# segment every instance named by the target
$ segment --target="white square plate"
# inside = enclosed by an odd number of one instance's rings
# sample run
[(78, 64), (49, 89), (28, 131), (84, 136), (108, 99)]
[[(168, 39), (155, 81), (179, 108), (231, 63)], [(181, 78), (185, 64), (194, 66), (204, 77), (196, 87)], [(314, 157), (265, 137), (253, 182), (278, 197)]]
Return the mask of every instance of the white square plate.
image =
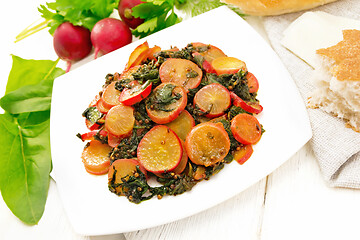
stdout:
[[(312, 136), (311, 130), (305, 106), (292, 79), (277, 56), (266, 42), (240, 17), (226, 7), (221, 7), (166, 29), (97, 59), (56, 79), (54, 85), (51, 116), (51, 145), (53, 165), (53, 174), (68, 217), (76, 232), (86, 235), (99, 235), (133, 231), (156, 226), (187, 217), (214, 206), (234, 196), (272, 172), (299, 150)], [(259, 143), (255, 145), (252, 157), (243, 166), (234, 161), (208, 181), (202, 181), (190, 191), (176, 197), (167, 196), (160, 200), (155, 198), (138, 204), (131, 203), (124, 197), (119, 197), (109, 191), (107, 184), (107, 176), (94, 176), (86, 172), (80, 158), (84, 145), (75, 135), (87, 131), (81, 114), (101, 88), (107, 73), (121, 72), (134, 48), (146, 39), (150, 46), (157, 45), (165, 49), (175, 46), (181, 48), (192, 42), (201, 42), (217, 46), (229, 56), (236, 57), (246, 62), (248, 69), (258, 78), (260, 85), (258, 98), (265, 110), (257, 117), (266, 130)]]

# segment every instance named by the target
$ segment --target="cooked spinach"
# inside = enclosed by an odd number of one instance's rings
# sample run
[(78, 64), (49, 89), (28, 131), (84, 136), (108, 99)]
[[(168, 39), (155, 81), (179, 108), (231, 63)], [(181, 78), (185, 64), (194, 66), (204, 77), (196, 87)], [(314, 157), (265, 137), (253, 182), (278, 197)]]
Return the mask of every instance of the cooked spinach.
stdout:
[(173, 92), (176, 87), (176, 85), (169, 83), (160, 88), (157, 89), (152, 92), (146, 101), (146, 106), (151, 109), (153, 109), (159, 111), (171, 112), (173, 109), (169, 106), (173, 103), (182, 98), (182, 95), (178, 93)]
[(229, 90), (232, 91), (245, 101), (257, 102), (256, 95), (256, 93), (249, 93), (249, 89), (248, 89), (246, 76), (247, 72), (240, 70), (240, 71), (234, 74), (226, 74), (218, 75), (211, 73), (207, 73), (207, 82), (208, 84), (215, 83), (219, 83), (224, 86)]
[(98, 107), (88, 107), (82, 114), (83, 118), (84, 117), (92, 123), (95, 123), (103, 124), (102, 122), (100, 123), (99, 122), (100, 119), (103, 118), (104, 114), (100, 112), (97, 108)]

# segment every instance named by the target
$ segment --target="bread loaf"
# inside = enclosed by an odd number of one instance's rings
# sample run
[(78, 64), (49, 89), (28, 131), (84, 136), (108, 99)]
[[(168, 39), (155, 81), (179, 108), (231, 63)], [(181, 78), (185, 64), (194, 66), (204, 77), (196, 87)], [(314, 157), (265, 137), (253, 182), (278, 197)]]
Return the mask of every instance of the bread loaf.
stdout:
[(239, 8), (244, 13), (249, 15), (262, 16), (277, 15), (304, 10), (310, 9), (318, 6), (337, 1), (338, 0), (220, 0), (225, 3), (233, 5)]
[(309, 99), (308, 107), (319, 108), (340, 118), (346, 121), (347, 126), (360, 133), (360, 30), (352, 30), (344, 30), (343, 35), (344, 39), (335, 45), (330, 47), (316, 50), (319, 58), (318, 64), (315, 68), (314, 82), (316, 87)]

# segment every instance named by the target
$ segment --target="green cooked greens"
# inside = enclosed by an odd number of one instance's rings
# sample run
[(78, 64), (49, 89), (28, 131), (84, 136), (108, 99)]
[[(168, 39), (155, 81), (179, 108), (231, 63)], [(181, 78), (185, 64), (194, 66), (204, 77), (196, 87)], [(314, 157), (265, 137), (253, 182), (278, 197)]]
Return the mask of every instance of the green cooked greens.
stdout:
[(0, 105), (6, 112), (0, 115), (0, 188), (3, 199), (9, 208), (19, 219), (28, 224), (36, 224), (40, 219), (44, 210), (49, 184), (51, 168), (50, 139), (50, 108), (53, 80), (57, 77), (64, 73), (64, 71), (55, 67), (58, 61), (42, 60), (26, 60), (13, 55), (13, 65), (11, 70), (6, 88), (6, 95), (0, 99)]

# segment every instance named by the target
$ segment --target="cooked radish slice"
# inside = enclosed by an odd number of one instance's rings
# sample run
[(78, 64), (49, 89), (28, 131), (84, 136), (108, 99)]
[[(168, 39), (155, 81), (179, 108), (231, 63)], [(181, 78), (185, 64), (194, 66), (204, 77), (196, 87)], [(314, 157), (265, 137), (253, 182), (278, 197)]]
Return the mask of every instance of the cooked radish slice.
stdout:
[(92, 174), (99, 175), (101, 175), (107, 173), (110, 165), (109, 151), (110, 152), (112, 148), (106, 144), (102, 144), (101, 142), (94, 140), (89, 142), (88, 146), (84, 149), (82, 154), (81, 157), (85, 167), (86, 171)]
[[(175, 169), (170, 172), (176, 174), (181, 174), (185, 169), (187, 165), (188, 161), (188, 155), (186, 153), (185, 144), (183, 140), (181, 140), (182, 147), (183, 151), (183, 154), (181, 159), (178, 165)], [(164, 176), (165, 173), (160, 173), (162, 174), (156, 173), (154, 174), (158, 176), (159, 177), (167, 177), (166, 175)]]
[(220, 49), (212, 45), (196, 42), (197, 43), (192, 43), (193, 46), (197, 48), (203, 48), (207, 50), (203, 51), (198, 51), (205, 59), (206, 61), (210, 63), (215, 59), (221, 57), (226, 57), (227, 55)]
[(196, 164), (200, 165), (204, 165), (205, 167), (214, 165), (225, 158), (228, 153), (230, 149), (230, 142), (229, 137), (226, 131), (221, 123), (206, 122), (197, 125), (191, 130), (186, 139), (185, 144), (186, 151), (191, 161)]
[(252, 113), (259, 114), (261, 111), (262, 113), (263, 107), (258, 103), (260, 102), (246, 102), (243, 100), (233, 92), (231, 92), (230, 95), (234, 106), (240, 107), (244, 110), (250, 113)]
[(247, 80), (247, 83), (250, 94), (251, 93), (257, 92), (259, 88), (259, 83), (256, 77), (252, 73), (248, 72), (246, 76)]
[(213, 60), (211, 64), (212, 64), (213, 67), (218, 75), (225, 74), (232, 74), (236, 73), (241, 69), (245, 71), (246, 71), (246, 66), (245, 62), (233, 57), (221, 57)]
[(144, 43), (140, 45), (134, 50), (130, 56), (128, 63), (125, 69), (129, 69), (130, 68), (141, 64), (148, 59), (155, 59), (154, 54), (161, 51), (161, 48), (158, 46), (154, 46), (153, 48), (149, 48), (148, 44), (149, 43), (145, 42)]
[(93, 130), (91, 131), (80, 135), (80, 137), (82, 141), (95, 140), (95, 136), (98, 135), (100, 137), (105, 137), (109, 134), (106, 131), (102, 130)]
[(194, 104), (198, 107), (203, 111), (207, 113), (206, 117), (213, 118), (224, 114), (225, 110), (228, 109), (231, 103), (230, 93), (225, 87), (220, 84), (216, 83), (212, 83), (200, 89), (195, 95), (194, 100)]
[(115, 161), (111, 164), (111, 165), (108, 172), (108, 177), (109, 189), (119, 195), (124, 195), (123, 192), (123, 188), (120, 183), (123, 183), (122, 179), (124, 179), (128, 180), (130, 176), (134, 176), (136, 174), (137, 170), (136, 166), (139, 166), (140, 171), (144, 173), (146, 176), (146, 171), (140, 164), (137, 159), (119, 159)]
[(215, 69), (212, 67), (211, 63), (204, 58), (200, 53), (196, 52), (195, 52), (191, 55), (193, 55), (194, 59), (196, 59), (196, 62), (201, 62), (201, 66), (203, 70), (204, 70), (208, 73), (216, 73)]
[(98, 101), (100, 98), (99, 94), (98, 96), (97, 94), (91, 102), (90, 101), (89, 107), (96, 107), (96, 105)]
[(146, 107), (147, 112), (152, 121), (159, 124), (165, 124), (170, 122), (177, 118), (179, 115), (185, 108), (187, 104), (187, 95), (183, 87), (178, 86), (172, 83), (163, 83), (154, 89), (147, 102)]
[(257, 119), (253, 116), (249, 114), (243, 113), (244, 114), (239, 114), (234, 117), (231, 121), (231, 130), (233, 135), (235, 139), (241, 143), (246, 145), (249, 144), (253, 144), (257, 143), (260, 139), (262, 130), (261, 131), (261, 126)]
[(189, 60), (183, 59), (174, 58), (170, 58), (163, 63), (160, 67), (159, 71), (159, 75), (162, 82), (169, 82), (174, 83), (185, 88), (186, 90), (195, 88), (199, 86), (202, 78), (202, 72), (200, 68), (194, 63)]
[(142, 85), (140, 84), (136, 81), (132, 81), (129, 85), (132, 87), (130, 88), (125, 88), (121, 93), (120, 98), (119, 96), (119, 101), (125, 105), (132, 105), (139, 102), (147, 97), (151, 92), (152, 87), (152, 83), (148, 81), (146, 82)]
[(111, 107), (108, 107), (110, 108), (104, 106), (104, 102), (102, 98), (101, 97), (98, 101), (96, 106), (99, 111), (104, 114), (105, 114), (109, 111)]
[(115, 88), (115, 86), (116, 82), (114, 81), (105, 88), (101, 97), (102, 101), (102, 105), (106, 108), (109, 109), (114, 106), (119, 105), (120, 103), (119, 99), (121, 92)]
[(185, 142), (182, 140), (181, 141), (183, 155), (182, 153), (182, 157), (179, 164), (178, 165), (173, 171), (175, 174), (178, 174), (182, 173), (185, 169), (188, 162), (188, 156), (186, 152), (185, 146)]
[(155, 46), (155, 47), (147, 49), (138, 56), (132, 64), (132, 66), (135, 66), (140, 65), (145, 61), (149, 59), (155, 59), (154, 54), (161, 51), (161, 48), (157, 46)]
[(175, 169), (179, 164), (181, 160), (183, 153), (181, 142), (175, 133), (169, 128), (163, 125), (157, 125), (147, 132), (140, 142), (138, 147), (137, 154), (139, 160), (146, 170), (155, 173), (163, 173), (166, 171), (171, 171)]
[(128, 62), (125, 68), (125, 70), (129, 69), (134, 66), (137, 65), (135, 62), (142, 53), (149, 49), (149, 46), (146, 40), (145, 42), (136, 47), (130, 55), (129, 58)]
[(110, 109), (106, 116), (105, 121), (105, 127), (108, 132), (114, 135), (119, 137), (126, 136), (130, 134), (133, 128), (135, 121), (134, 115), (133, 114), (134, 110), (132, 107), (123, 105), (124, 104), (120, 104)]
[(90, 120), (86, 119), (85, 118), (85, 123), (87, 128), (90, 130), (96, 130), (100, 128), (100, 125), (97, 123), (92, 123)]
[(131, 75), (135, 72), (140, 68), (140, 65), (138, 65), (133, 67), (132, 67), (129, 69), (124, 70), (120, 75), (118, 78), (118, 80), (125, 79), (135, 80), (133, 79), (135, 78)]
[(243, 145), (239, 147), (233, 152), (233, 158), (240, 164), (242, 164), (246, 162), (251, 156), (253, 152), (253, 150), (252, 145)]
[(197, 167), (194, 173), (193, 178), (198, 181), (202, 180), (206, 178), (206, 171), (205, 167), (201, 166), (197, 166)]
[(181, 139), (185, 141), (187, 135), (190, 131), (195, 125), (195, 121), (194, 119), (188, 111), (184, 110), (175, 120), (171, 122), (166, 124), (166, 126), (170, 127), (178, 136)]
[(113, 148), (117, 147), (120, 143), (123, 138), (124, 137), (119, 137), (112, 134), (108, 134), (108, 145), (112, 147)]

